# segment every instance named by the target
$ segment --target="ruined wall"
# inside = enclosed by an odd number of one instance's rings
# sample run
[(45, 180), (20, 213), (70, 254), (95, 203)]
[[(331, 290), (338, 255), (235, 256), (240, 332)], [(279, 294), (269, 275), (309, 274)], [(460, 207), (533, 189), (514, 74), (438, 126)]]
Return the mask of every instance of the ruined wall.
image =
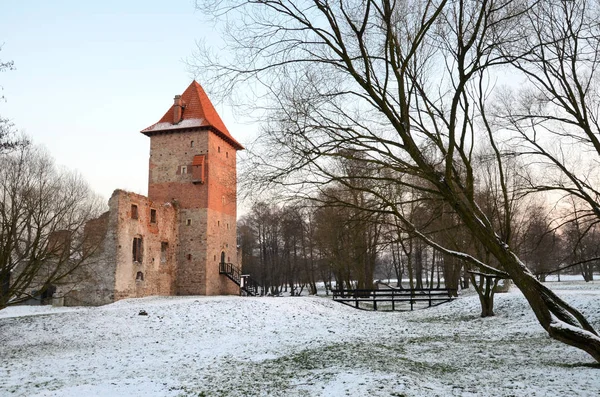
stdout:
[(170, 203), (155, 203), (144, 196), (119, 190), (111, 197), (111, 209), (114, 208), (117, 218), (116, 258), (115, 300), (133, 297), (140, 297), (152, 295), (173, 295), (175, 291), (175, 278), (177, 243), (176, 210)]
[(112, 211), (114, 207), (109, 200), (109, 211), (103, 213), (100, 217), (87, 222), (84, 233), (88, 240), (83, 254), (90, 257), (62, 284), (58, 286), (56, 296), (61, 297), (62, 301), (57, 303), (67, 306), (89, 305), (94, 306), (107, 304), (114, 301), (114, 294), (116, 259), (116, 252), (115, 248), (117, 219)]

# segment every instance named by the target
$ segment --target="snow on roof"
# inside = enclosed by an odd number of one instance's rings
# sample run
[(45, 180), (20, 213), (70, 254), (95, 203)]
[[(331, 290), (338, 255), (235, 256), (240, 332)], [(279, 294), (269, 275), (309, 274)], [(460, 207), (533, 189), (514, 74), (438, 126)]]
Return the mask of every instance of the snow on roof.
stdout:
[(195, 79), (177, 100), (181, 102), (182, 107), (181, 112), (181, 119), (174, 123), (174, 103), (159, 121), (151, 126), (144, 129), (140, 132), (148, 136), (164, 131), (169, 131), (180, 130), (185, 128), (208, 127), (228, 142), (237, 150), (242, 150), (243, 146), (232, 137), (204, 90)]
[(145, 132), (151, 132), (169, 130), (175, 129), (192, 128), (196, 127), (209, 126), (205, 119), (199, 118), (195, 118), (193, 119), (185, 119), (178, 123), (179, 124), (174, 124), (170, 122), (159, 122), (143, 130)]

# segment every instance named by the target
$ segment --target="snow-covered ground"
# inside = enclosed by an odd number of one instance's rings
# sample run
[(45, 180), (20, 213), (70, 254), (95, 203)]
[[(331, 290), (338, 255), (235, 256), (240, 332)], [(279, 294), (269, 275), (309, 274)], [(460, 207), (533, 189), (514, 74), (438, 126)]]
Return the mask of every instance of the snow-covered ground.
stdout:
[[(496, 296), (496, 317), (480, 319), (477, 296), (467, 294), (453, 302), (429, 309), (402, 313), (358, 311), (322, 297), (249, 298), (233, 297), (186, 297), (131, 299), (96, 308), (14, 307), (0, 311), (0, 396), (385, 396), (598, 396), (600, 388), (599, 366), (585, 353), (550, 339), (537, 323), (521, 294), (517, 290)], [(585, 314), (596, 328), (600, 330), (600, 283), (566, 282), (549, 283), (553, 289)], [(144, 309), (149, 315), (138, 315)]]

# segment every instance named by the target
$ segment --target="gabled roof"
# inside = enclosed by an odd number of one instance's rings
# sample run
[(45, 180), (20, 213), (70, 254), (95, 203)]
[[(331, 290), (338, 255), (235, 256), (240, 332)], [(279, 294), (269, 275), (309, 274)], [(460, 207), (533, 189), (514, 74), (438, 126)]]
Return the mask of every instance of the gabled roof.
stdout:
[(173, 124), (174, 118), (174, 105), (172, 105), (162, 118), (155, 124), (142, 130), (141, 133), (150, 136), (162, 132), (193, 128), (204, 128), (209, 129), (216, 133), (231, 144), (236, 150), (240, 150), (244, 147), (232, 137), (203, 89), (199, 83), (194, 80), (181, 96), (183, 107), (181, 118), (179, 122)]

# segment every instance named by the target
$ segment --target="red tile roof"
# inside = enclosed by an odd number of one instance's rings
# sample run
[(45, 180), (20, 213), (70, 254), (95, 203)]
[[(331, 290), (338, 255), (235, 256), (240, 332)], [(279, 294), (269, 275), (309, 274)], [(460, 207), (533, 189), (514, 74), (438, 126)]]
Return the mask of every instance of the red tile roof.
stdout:
[(150, 136), (158, 132), (200, 127), (207, 127), (211, 129), (227, 141), (238, 151), (244, 148), (232, 137), (200, 84), (194, 80), (181, 96), (184, 106), (181, 121), (176, 124), (173, 123), (173, 104), (159, 121), (151, 126), (141, 131), (145, 135)]

